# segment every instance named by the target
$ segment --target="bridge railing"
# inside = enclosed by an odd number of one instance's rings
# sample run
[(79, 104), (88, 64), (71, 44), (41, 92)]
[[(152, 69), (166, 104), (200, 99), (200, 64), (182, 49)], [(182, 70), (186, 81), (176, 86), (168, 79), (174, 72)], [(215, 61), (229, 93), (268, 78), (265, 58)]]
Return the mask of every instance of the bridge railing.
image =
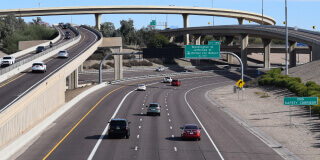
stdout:
[(98, 40), (99, 40), (103, 37), (102, 33), (97, 30), (92, 28), (85, 25), (81, 25), (80, 27), (82, 27), (91, 31), (97, 34), (98, 36)]
[(0, 69), (0, 75), (2, 75), (18, 67), (23, 65), (24, 64), (34, 60), (35, 59), (51, 52), (58, 49), (63, 46), (72, 42), (80, 38), (82, 36), (79, 36), (79, 31), (73, 27), (70, 26), (69, 28), (77, 34), (76, 38), (71, 39), (65, 42), (48, 49), (43, 52), (41, 52), (30, 57), (22, 60), (18, 62), (14, 63), (14, 64), (4, 68)]

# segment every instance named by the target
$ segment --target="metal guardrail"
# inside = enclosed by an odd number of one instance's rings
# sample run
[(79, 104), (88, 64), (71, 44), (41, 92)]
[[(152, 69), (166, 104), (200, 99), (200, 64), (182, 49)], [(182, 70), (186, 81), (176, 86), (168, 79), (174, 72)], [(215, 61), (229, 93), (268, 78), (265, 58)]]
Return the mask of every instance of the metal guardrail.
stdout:
[(78, 32), (75, 28), (71, 27), (69, 27), (70, 29), (76, 33), (77, 37), (60, 44), (48, 49), (43, 52), (41, 52), (30, 57), (22, 60), (9, 66), (2, 69), (0, 69), (0, 75), (2, 75), (18, 67), (35, 59), (42, 56), (55, 50), (67, 44), (80, 38), (79, 34), (79, 30)]

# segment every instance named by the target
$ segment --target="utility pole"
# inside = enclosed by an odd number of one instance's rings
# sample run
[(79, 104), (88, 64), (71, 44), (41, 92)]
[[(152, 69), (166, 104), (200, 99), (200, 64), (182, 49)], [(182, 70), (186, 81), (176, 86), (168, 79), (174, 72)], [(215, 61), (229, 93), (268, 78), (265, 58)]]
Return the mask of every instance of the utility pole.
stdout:
[(286, 48), (285, 59), (286, 59), (285, 66), (286, 64), (285, 71), (285, 75), (288, 75), (288, 34), (287, 19), (287, 0), (285, 0), (285, 34), (286, 38), (285, 36), (286, 42)]
[[(213, 15), (213, 20), (212, 24), (214, 27), (214, 17)], [(212, 9), (213, 7), (213, 0), (212, 1)]]
[(262, 26), (263, 24), (263, 0), (262, 1)]

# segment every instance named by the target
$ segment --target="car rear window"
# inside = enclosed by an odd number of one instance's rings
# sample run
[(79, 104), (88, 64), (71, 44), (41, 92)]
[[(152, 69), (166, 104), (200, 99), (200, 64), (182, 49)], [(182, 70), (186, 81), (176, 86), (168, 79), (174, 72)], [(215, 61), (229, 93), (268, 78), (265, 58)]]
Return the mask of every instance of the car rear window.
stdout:
[(3, 59), (11, 59), (11, 57), (3, 57)]
[(149, 107), (158, 107), (160, 105), (156, 104), (150, 104)]
[(61, 51), (58, 53), (66, 53), (66, 51)]
[(185, 129), (198, 129), (198, 127), (196, 126), (185, 126)]
[(43, 46), (39, 46), (38, 49), (42, 49), (46, 47)]
[(34, 63), (33, 66), (38, 65), (44, 65), (41, 63)]
[(116, 126), (125, 127), (126, 126), (126, 122), (124, 121), (111, 121), (110, 124), (112, 126)]
[(178, 82), (178, 80), (171, 80), (174, 82)]

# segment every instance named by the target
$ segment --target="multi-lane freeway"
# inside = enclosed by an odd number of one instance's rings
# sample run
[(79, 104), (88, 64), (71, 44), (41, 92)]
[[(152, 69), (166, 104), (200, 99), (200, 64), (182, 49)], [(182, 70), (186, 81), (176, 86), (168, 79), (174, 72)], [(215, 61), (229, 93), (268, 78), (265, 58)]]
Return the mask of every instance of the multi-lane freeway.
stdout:
[[(75, 57), (76, 57), (80, 54), (86, 49), (97, 41), (97, 35), (90, 31), (86, 29), (79, 27), (78, 30), (80, 32), (81, 38), (80, 42), (69, 48), (67, 50), (69, 53), (69, 58), (65, 59), (61, 59), (56, 56), (50, 58), (44, 61), (47, 66), (47, 73), (33, 73), (29, 70), (22, 71), (22, 72), (1, 83), (0, 84), (0, 95), (1, 99), (0, 104), (0, 110), (7, 107), (11, 104), (16, 101), (38, 85), (62, 67), (68, 63)], [(31, 69), (31, 65), (30, 68)]]
[[(235, 83), (239, 78), (238, 74), (227, 72), (219, 72), (202, 74), (177, 76), (183, 83), (180, 87), (172, 86), (168, 83), (162, 83), (162, 78), (144, 79), (113, 84), (98, 90), (91, 94), (81, 100), (71, 109), (58, 119), (45, 131), (36, 139), (21, 151), (15, 158), (23, 160), (32, 159), (144, 159), (148, 160), (153, 159), (262, 159), (283, 159), (278, 154), (259, 139), (209, 101), (206, 97), (206, 93), (218, 87)], [(119, 118), (127, 118), (131, 123), (131, 135), (129, 139), (121, 138), (111, 138), (105, 133), (109, 120), (114, 117)], [(201, 126), (201, 141), (194, 141), (192, 140), (182, 141), (180, 137), (181, 132), (180, 127), (187, 123), (193, 123)], [(153, 102), (161, 104), (161, 116), (146, 116), (146, 105)], [(147, 85), (147, 91), (135, 91), (138, 83), (143, 83)]]

